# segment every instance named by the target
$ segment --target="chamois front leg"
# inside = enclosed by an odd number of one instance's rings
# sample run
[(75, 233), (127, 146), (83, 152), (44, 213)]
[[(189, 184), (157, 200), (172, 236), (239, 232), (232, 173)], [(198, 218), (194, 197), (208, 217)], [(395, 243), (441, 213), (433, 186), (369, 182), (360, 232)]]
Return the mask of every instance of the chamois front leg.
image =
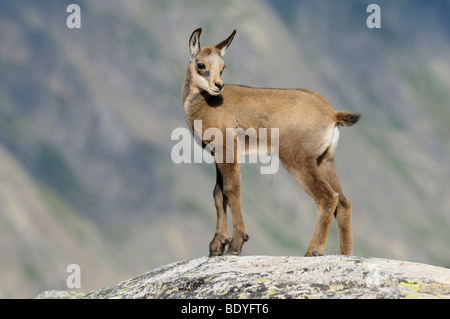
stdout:
[(227, 210), (227, 201), (223, 193), (223, 180), (222, 176), (216, 164), (216, 183), (213, 194), (217, 213), (217, 222), (215, 234), (209, 246), (210, 257), (217, 256), (222, 256), (225, 250), (226, 245), (230, 242), (229, 237), (227, 223), (227, 218), (226, 214)]
[(240, 177), (239, 164), (235, 162), (236, 163), (225, 163), (217, 164), (218, 169), (220, 172), (223, 179), (223, 190), (224, 198), (228, 203), (232, 215), (233, 231), (233, 236), (226, 253), (228, 255), (239, 255), (241, 252), (243, 244), (249, 239), (244, 223), (241, 210), (240, 199)]

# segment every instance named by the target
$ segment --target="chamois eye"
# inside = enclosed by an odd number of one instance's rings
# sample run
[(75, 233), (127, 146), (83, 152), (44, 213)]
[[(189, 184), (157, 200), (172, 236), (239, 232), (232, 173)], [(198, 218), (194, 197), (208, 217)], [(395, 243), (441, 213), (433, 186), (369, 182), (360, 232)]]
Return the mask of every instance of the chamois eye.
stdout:
[(207, 68), (206, 67), (204, 63), (199, 63), (198, 62), (197, 67), (199, 70), (203, 70)]

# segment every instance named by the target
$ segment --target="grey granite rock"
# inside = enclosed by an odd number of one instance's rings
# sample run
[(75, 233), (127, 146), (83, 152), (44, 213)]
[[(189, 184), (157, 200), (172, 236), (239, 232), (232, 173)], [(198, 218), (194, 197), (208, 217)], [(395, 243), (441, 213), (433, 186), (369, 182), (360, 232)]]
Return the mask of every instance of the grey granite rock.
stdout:
[[(253, 298), (259, 299), (270, 298), (405, 298), (450, 298), (450, 269), (423, 264), (385, 259), (348, 256), (300, 257), (245, 256), (227, 256), (210, 258), (206, 257), (173, 263), (153, 270), (114, 286), (93, 291), (83, 295), (66, 295), (70, 297), (95, 298)], [(51, 295), (43, 292), (37, 298), (57, 298), (55, 294)], [(59, 298), (66, 298), (62, 294)]]

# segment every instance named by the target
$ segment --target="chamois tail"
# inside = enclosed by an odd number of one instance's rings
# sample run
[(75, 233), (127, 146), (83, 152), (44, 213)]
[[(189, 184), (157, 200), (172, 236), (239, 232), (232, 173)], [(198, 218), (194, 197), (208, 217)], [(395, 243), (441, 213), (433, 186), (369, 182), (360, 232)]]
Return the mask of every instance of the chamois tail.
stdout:
[(337, 125), (342, 126), (351, 126), (355, 124), (359, 121), (361, 115), (356, 113), (344, 112), (336, 112), (336, 121)]

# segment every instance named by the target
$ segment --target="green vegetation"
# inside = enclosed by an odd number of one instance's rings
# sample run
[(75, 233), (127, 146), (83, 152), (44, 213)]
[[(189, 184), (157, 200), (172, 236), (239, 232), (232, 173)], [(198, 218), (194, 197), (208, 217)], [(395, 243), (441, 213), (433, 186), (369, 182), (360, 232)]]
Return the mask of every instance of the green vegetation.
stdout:
[(401, 71), (405, 81), (410, 88), (410, 92), (413, 94), (418, 103), (424, 109), (424, 114), (427, 118), (432, 119), (439, 136), (450, 136), (450, 126), (447, 121), (450, 117), (450, 108), (449, 104), (450, 98), (450, 85), (441, 81), (432, 71), (428, 65), (423, 64), (412, 68), (405, 66)]
[(70, 168), (66, 162), (56, 149), (50, 146), (48, 143), (40, 142), (37, 147), (37, 152), (35, 161), (37, 170), (44, 180), (45, 180), (56, 188), (58, 192), (60, 192), (64, 195), (68, 195), (74, 192), (80, 191), (80, 186)]

